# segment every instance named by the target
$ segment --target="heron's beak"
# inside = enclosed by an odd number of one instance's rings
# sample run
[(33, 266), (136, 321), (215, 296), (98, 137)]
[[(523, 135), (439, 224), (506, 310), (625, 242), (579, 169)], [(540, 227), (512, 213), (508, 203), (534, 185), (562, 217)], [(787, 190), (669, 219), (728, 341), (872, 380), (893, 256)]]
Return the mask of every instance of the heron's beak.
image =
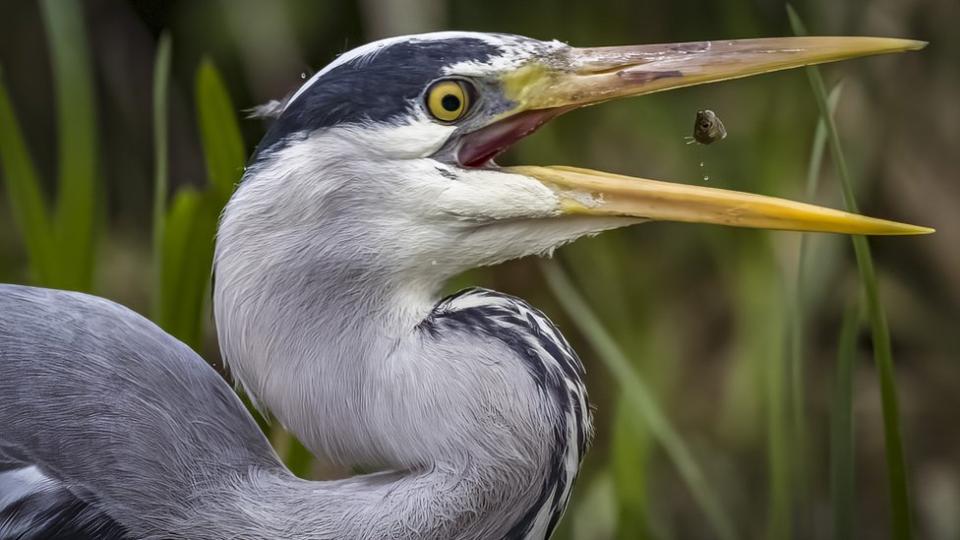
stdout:
[[(855, 37), (795, 37), (598, 48), (567, 49), (510, 73), (502, 80), (505, 96), (518, 105), (492, 124), (468, 136), (458, 151), (461, 164), (480, 166), (504, 149), (562, 112), (617, 98), (638, 95), (861, 56), (920, 49), (925, 42), (887, 38)], [(536, 179), (554, 190), (560, 196), (562, 213), (633, 217), (646, 219), (709, 223), (746, 227), (860, 234), (925, 234), (933, 230), (760, 195), (622, 176), (580, 168), (523, 166), (506, 168), (511, 172)]]

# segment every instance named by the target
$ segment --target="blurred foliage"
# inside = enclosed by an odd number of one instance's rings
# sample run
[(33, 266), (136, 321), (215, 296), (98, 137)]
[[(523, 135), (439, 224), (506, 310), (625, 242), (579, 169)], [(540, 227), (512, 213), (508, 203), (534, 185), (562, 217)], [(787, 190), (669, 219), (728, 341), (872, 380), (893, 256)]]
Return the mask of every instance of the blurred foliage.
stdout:
[[(637, 477), (643, 470), (640, 452), (633, 452), (633, 471), (625, 471), (623, 444), (639, 447), (637, 439), (647, 432), (663, 447), (709, 521), (714, 534), (719, 538), (727, 540), (735, 537), (733, 527), (717, 496), (690, 452), (687, 445), (668, 420), (653, 397), (647, 385), (574, 287), (570, 279), (556, 262), (545, 262), (542, 268), (550, 288), (597, 352), (598, 356), (620, 386), (620, 392), (624, 397), (620, 407), (620, 415), (628, 414), (630, 419), (619, 422), (614, 451), (615, 460), (614, 464), (615, 480), (620, 501), (631, 503), (642, 502), (646, 499), (642, 477)], [(626, 527), (621, 528), (621, 532), (630, 536), (641, 536), (648, 531), (642, 519), (634, 526), (628, 525), (632, 520), (624, 520)], [(631, 407), (628, 413), (622, 410), (624, 405)]]
[(41, 3), (55, 77), (58, 120), (58, 179), (55, 209), (51, 211), (44, 197), (38, 172), (14, 112), (8, 92), (0, 80), (0, 150), (8, 192), (13, 204), (13, 213), (30, 255), (31, 272), (35, 282), (47, 286), (80, 290), (90, 290), (96, 256), (94, 223), (98, 220), (96, 198), (97, 161), (98, 157), (94, 99), (86, 32), (81, 15), (83, 7), (77, 3), (48, 0)]
[[(160, 231), (157, 236), (160, 244), (158, 267), (160, 275), (157, 285), (155, 318), (159, 325), (194, 348), (199, 349), (207, 316), (209, 285), (213, 260), (214, 236), (219, 215), (241, 177), (245, 163), (244, 150), (236, 113), (221, 77), (211, 61), (204, 59), (197, 70), (195, 92), (199, 131), (206, 163), (208, 185), (203, 190), (188, 186), (180, 189), (173, 198), (165, 219), (159, 221)], [(165, 197), (166, 193), (159, 189), (157, 195)], [(154, 144), (166, 144), (158, 139)], [(157, 177), (165, 184), (158, 172)]]
[[(207, 302), (215, 222), (264, 126), (256, 121), (239, 121), (241, 110), (287, 94), (338, 53), (378, 36), (446, 28), (512, 32), (585, 46), (792, 34), (782, 2), (759, 0), (596, 1), (416, 0), (309, 1), (5, 0), (0, 9), (0, 209), (0, 279), (93, 291), (152, 315), (161, 325), (220, 365)], [(450, 287), (476, 283), (523, 296), (555, 318), (587, 364), (591, 399), (597, 405), (597, 436), (558, 538), (716, 538), (731, 522), (732, 536), (748, 538), (888, 537), (890, 524), (881, 389), (893, 379), (893, 367), (878, 381), (870, 339), (848, 299), (860, 297), (856, 262), (843, 237), (780, 234), (672, 224), (652, 224), (604, 234), (566, 247), (557, 255), (571, 291), (583, 297), (580, 310), (553, 296), (535, 262), (526, 259), (462, 275)], [(795, 6), (816, 33), (893, 35), (932, 41), (925, 52), (850, 62), (821, 69), (829, 86), (844, 78), (835, 118), (857, 200), (865, 212), (938, 228), (931, 238), (873, 238), (877, 290), (887, 314), (898, 385), (913, 534), (928, 539), (960, 539), (960, 437), (954, 413), (960, 406), (960, 249), (959, 182), (960, 94), (960, 4), (954, 0), (808, 0)], [(501, 158), (501, 162), (562, 163), (798, 198), (840, 206), (840, 177), (815, 154), (828, 141), (826, 127), (815, 140), (820, 110), (801, 72), (789, 72), (603, 105), (560, 118)], [(711, 108), (722, 116), (731, 136), (712, 147), (683, 145), (697, 109)], [(276, 448), (300, 474), (325, 475), (298, 443), (277, 428), (268, 428)], [(625, 364), (610, 373), (609, 354), (583, 322), (591, 313)], [(665, 424), (696, 472), (685, 472), (662, 431)]]

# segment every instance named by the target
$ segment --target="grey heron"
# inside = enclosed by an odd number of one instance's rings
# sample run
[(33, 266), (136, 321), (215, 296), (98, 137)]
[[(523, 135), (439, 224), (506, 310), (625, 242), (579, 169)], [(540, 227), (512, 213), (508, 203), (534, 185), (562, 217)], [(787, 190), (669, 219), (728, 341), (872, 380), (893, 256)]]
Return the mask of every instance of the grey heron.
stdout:
[(305, 481), (286, 470), (234, 392), (200, 356), (141, 316), (112, 302), (84, 294), (10, 285), (0, 286), (0, 538), (461, 538), (549, 538), (566, 506), (593, 429), (581, 362), (558, 330), (543, 314), (516, 297), (473, 288), (440, 300), (439, 293), (446, 279), (469, 268), (551, 251), (582, 236), (650, 220), (675, 220), (752, 227), (865, 234), (920, 234), (931, 230), (763, 196), (641, 179), (570, 167), (496, 166), (493, 157), (565, 111), (607, 100), (858, 56), (920, 48), (921, 42), (880, 38), (781, 38), (583, 49), (511, 35), (445, 32), (385, 39), (345, 53), (268, 111), (274, 118), (222, 215), (216, 242), (213, 294), (216, 325), (224, 360), (247, 393), (321, 459), (378, 471), (335, 481)]

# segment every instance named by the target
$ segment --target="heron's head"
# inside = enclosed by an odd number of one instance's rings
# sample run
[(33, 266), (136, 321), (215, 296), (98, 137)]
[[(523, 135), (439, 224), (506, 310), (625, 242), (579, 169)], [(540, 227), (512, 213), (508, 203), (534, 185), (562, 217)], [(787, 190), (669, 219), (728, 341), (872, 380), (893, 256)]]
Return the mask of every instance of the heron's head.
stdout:
[(275, 111), (272, 127), (259, 146), (224, 221), (225, 227), (240, 216), (248, 229), (260, 229), (265, 243), (289, 247), (295, 253), (320, 253), (347, 266), (379, 265), (403, 271), (405, 275), (443, 278), (467, 268), (548, 250), (583, 235), (644, 220), (673, 220), (750, 227), (866, 234), (909, 234), (929, 230), (751, 194), (640, 179), (569, 167), (498, 166), (493, 158), (548, 121), (569, 110), (614, 99), (852, 57), (920, 48), (922, 42), (880, 38), (781, 38), (619, 47), (579, 48), (517, 36), (479, 33), (448, 32), (386, 39), (347, 52), (311, 78)]

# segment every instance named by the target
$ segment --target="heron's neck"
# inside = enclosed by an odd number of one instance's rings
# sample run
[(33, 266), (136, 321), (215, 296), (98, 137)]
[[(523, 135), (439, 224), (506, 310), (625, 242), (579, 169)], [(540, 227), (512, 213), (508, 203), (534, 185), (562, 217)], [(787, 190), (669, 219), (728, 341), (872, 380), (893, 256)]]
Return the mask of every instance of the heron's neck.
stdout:
[[(530, 523), (523, 523), (523, 506), (506, 504), (512, 494), (482, 492), (477, 488), (487, 481), (486, 472), (475, 470), (436, 470), (406, 473), (383, 473), (332, 481), (305, 481), (280, 472), (259, 473), (234, 490), (198, 509), (204, 515), (192, 515), (181, 531), (201, 538), (206, 527), (216, 527), (219, 533), (230, 533), (225, 524), (236, 527), (236, 535), (221, 537), (322, 539), (337, 538), (353, 539), (410, 538), (456, 540), (468, 540), (494, 538), (538, 538), (537, 534), (526, 536)], [(259, 531), (258, 535), (252, 536), (250, 531)]]

